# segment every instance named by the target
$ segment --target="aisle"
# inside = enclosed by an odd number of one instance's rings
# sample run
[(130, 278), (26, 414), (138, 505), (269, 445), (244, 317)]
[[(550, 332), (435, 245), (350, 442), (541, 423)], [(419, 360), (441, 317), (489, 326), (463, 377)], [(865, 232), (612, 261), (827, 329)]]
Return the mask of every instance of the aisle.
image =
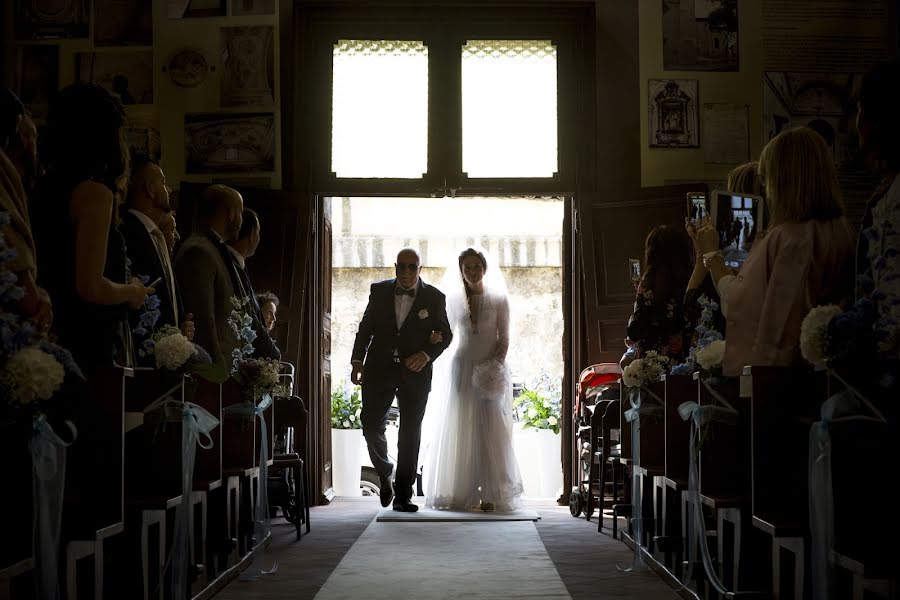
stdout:
[(376, 522), (372, 522), (334, 571), (316, 597), (321, 600), (398, 598), (435, 599), (491, 599), (524, 597), (569, 600), (570, 596), (531, 521), (403, 522)]

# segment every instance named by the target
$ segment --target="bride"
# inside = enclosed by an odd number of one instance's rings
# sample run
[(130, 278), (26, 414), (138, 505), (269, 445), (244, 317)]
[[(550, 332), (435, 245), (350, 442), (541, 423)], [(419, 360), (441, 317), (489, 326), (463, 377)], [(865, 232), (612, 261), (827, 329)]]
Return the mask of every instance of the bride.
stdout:
[(427, 506), (436, 509), (459, 510), (511, 511), (518, 507), (523, 488), (511, 441), (512, 392), (510, 371), (505, 361), (509, 343), (509, 305), (503, 278), (497, 266), (490, 270), (484, 251), (468, 248), (458, 256), (458, 269), (449, 266), (440, 289), (446, 294), (448, 315), (454, 336), (452, 345), (435, 366), (434, 392), (428, 406), (431, 435), (425, 473)]

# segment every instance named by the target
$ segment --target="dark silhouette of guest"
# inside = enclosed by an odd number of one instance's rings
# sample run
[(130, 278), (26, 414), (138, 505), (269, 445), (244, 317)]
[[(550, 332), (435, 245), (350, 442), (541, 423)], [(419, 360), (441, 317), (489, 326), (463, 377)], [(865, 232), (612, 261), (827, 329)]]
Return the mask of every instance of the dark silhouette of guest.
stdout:
[(129, 86), (129, 81), (127, 76), (119, 74), (113, 77), (112, 84), (113, 91), (119, 98), (123, 105), (135, 104), (135, 100), (128, 88)]

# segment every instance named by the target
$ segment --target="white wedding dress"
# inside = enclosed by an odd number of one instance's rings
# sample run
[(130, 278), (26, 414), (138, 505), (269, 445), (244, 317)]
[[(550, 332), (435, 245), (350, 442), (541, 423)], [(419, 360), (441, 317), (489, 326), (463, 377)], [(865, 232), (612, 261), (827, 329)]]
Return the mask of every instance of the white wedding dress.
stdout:
[(448, 510), (477, 510), (490, 502), (496, 511), (511, 511), (518, 507), (523, 490), (522, 480), (512, 447), (512, 390), (510, 372), (504, 360), (509, 343), (509, 303), (502, 285), (492, 290), (486, 286), (483, 294), (471, 296), (472, 305), (478, 320), (473, 324), (461, 282), (458, 289), (446, 290), (448, 314), (453, 335), (453, 345), (436, 361), (434, 382), (426, 416), (431, 428), (423, 474), (426, 488), (426, 507)]

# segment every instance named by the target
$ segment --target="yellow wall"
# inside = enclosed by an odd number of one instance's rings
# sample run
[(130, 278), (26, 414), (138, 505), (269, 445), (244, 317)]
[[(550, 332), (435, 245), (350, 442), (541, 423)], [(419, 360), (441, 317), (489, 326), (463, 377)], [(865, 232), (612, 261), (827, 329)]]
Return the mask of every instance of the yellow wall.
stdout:
[[(702, 121), (704, 103), (722, 103), (745, 104), (749, 107), (750, 159), (757, 158), (763, 145), (762, 111), (763, 91), (761, 22), (761, 0), (743, 0), (738, 3), (739, 30), (738, 35), (739, 59), (739, 72), (663, 71), (662, 32), (662, 0), (639, 0), (639, 26), (640, 102), (637, 108), (640, 112), (641, 142), (641, 186), (662, 186), (667, 180), (723, 181), (734, 165), (714, 165), (704, 163)], [(686, 149), (650, 149), (648, 141), (648, 112), (647, 83), (648, 79), (698, 79), (700, 139), (701, 147)]]

